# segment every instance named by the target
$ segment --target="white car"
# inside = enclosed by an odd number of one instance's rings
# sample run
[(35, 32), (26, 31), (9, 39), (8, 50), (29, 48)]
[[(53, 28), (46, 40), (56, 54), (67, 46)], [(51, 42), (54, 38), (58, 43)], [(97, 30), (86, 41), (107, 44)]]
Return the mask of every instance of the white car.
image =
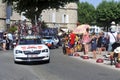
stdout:
[(50, 59), (50, 53), (49, 49), (45, 44), (41, 44), (41, 39), (39, 37), (35, 36), (26, 36), (24, 37), (23, 37), (19, 39), (17, 44), (15, 48), (14, 49), (14, 61), (15, 63), (20, 62), (24, 62), (39, 61), (45, 61), (49, 63)]
[(42, 43), (45, 44), (50, 48), (58, 48), (59, 46), (59, 39), (55, 36), (43, 36), (42, 39)]

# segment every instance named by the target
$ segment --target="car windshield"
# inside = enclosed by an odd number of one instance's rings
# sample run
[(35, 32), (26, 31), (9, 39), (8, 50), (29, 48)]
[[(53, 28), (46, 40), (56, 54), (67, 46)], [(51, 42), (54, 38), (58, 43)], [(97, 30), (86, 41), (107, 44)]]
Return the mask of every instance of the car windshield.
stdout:
[(52, 37), (48, 36), (44, 37), (42, 38), (44, 39), (52, 39)]
[(35, 44), (41, 44), (41, 40), (39, 39), (20, 39), (20, 40), (19, 44), (22, 45)]

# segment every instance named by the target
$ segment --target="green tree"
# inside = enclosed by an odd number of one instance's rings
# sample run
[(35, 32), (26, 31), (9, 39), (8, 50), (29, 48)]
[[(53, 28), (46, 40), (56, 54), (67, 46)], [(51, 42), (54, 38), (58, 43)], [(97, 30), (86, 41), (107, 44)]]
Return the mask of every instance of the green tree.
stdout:
[(91, 25), (95, 25), (96, 23), (96, 19), (95, 10), (94, 6), (86, 2), (80, 2), (82, 3), (78, 3), (78, 20), (80, 23), (81, 24), (86, 24), (86, 23)]
[(117, 17), (115, 21), (117, 21), (115, 22), (119, 24), (120, 22), (120, 2), (118, 2), (117, 5), (117, 13), (114, 14), (117, 16)]
[(1, 0), (5, 3), (7, 3), (13, 5), (13, 7), (15, 10), (16, 11), (19, 13), (24, 12), (26, 12), (24, 14), (27, 18), (31, 20), (32, 23), (34, 23), (35, 15), (38, 21), (38, 17), (39, 18), (42, 11), (42, 10), (50, 8), (54, 8), (58, 9), (59, 7), (63, 6), (68, 3), (71, 2), (77, 2), (80, 0)]
[(41, 28), (43, 29), (48, 28), (48, 27), (44, 21), (42, 22), (41, 23)]
[(99, 4), (96, 10), (96, 14), (97, 18), (96, 21), (97, 19), (97, 23), (99, 26), (108, 27), (106, 28), (110, 27), (112, 21), (118, 22), (120, 19), (120, 3), (114, 1), (114, 0), (109, 1), (103, 0), (105, 1), (101, 1), (103, 2)]
[(11, 26), (8, 31), (13, 34), (17, 29), (17, 26)]

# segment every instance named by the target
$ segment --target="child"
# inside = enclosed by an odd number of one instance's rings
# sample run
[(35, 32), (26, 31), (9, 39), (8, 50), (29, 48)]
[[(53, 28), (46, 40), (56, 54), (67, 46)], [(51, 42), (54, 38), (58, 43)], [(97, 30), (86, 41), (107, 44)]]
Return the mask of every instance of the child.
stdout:
[(97, 38), (94, 32), (91, 37), (91, 50), (93, 53), (93, 59), (96, 59), (96, 55), (97, 43)]

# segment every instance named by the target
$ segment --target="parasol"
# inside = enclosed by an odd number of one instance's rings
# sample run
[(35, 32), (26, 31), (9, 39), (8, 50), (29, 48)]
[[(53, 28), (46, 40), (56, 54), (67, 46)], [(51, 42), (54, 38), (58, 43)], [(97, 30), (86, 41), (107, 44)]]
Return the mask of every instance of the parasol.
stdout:
[(79, 34), (85, 33), (87, 28), (90, 28), (90, 25), (86, 24), (81, 24), (83, 25), (80, 25), (72, 31), (74, 32), (72, 33)]

